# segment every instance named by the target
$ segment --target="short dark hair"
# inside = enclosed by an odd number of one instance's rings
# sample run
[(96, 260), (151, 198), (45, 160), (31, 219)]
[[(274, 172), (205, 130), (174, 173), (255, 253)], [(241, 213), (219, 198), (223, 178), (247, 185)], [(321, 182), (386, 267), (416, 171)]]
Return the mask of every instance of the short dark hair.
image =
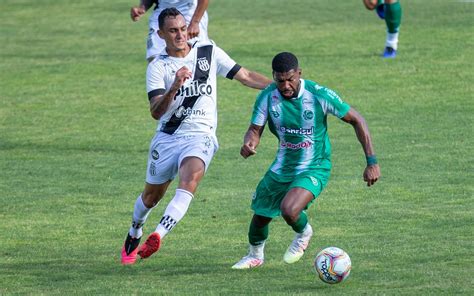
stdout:
[(167, 8), (165, 9), (159, 14), (158, 19), (159, 29), (162, 29), (164, 25), (164, 22), (167, 17), (175, 17), (179, 15), (182, 15), (181, 12), (174, 7), (170, 7), (172, 8)]
[(272, 61), (272, 70), (275, 72), (281, 73), (288, 72), (291, 70), (297, 70), (298, 68), (298, 61), (295, 55), (289, 52), (281, 52), (274, 57)]

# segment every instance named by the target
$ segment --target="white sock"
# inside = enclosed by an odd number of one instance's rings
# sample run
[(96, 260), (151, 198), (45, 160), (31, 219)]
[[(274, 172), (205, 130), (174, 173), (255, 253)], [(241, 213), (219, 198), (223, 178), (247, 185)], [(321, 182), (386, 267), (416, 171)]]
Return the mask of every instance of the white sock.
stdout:
[(257, 245), (253, 245), (249, 244), (249, 254), (251, 257), (255, 257), (260, 259), (264, 259), (264, 250), (265, 242), (262, 243)]
[(155, 231), (160, 235), (162, 240), (168, 232), (183, 218), (188, 209), (191, 202), (193, 198), (193, 194), (185, 190), (177, 188), (175, 195), (168, 205), (162, 218)]
[(137, 199), (134, 206), (134, 210), (132, 220), (132, 225), (129, 231), (130, 236), (137, 238), (141, 237), (143, 233), (142, 228), (148, 216), (152, 209), (153, 208), (147, 208), (144, 204), (142, 198), (142, 194), (140, 194)]
[(391, 33), (387, 32), (386, 44), (385, 45), (386, 47), (390, 47), (396, 50), (397, 50), (398, 41), (398, 37), (399, 33)]

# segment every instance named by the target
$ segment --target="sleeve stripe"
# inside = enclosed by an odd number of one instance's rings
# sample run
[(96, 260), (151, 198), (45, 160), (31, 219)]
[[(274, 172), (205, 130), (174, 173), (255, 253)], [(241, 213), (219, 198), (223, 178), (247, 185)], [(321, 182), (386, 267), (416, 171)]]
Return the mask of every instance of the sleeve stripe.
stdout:
[(230, 79), (232, 80), (237, 72), (241, 69), (241, 66), (237, 64), (235, 64), (233, 68), (227, 73), (226, 78)]
[(154, 90), (153, 90), (149, 92), (148, 93), (148, 99), (150, 100), (154, 97), (159, 95), (163, 95), (166, 91), (165, 89), (156, 89)]

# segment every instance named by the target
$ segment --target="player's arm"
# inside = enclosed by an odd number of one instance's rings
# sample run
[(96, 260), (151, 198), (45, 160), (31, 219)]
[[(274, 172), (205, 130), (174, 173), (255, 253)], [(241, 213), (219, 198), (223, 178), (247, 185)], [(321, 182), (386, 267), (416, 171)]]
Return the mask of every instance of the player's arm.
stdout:
[(235, 74), (234, 79), (235, 79), (242, 83), (242, 84), (252, 88), (259, 89), (263, 89), (271, 83), (272, 83), (272, 80), (256, 72), (250, 71), (243, 67), (241, 67), (239, 71)]
[(204, 14), (208, 7), (209, 0), (198, 0), (197, 6), (195, 11), (192, 17), (189, 25), (187, 29), (188, 37), (188, 39), (191, 39), (199, 35), (200, 31), (199, 24)]
[(131, 19), (135, 22), (139, 20), (141, 16), (143, 16), (146, 12), (153, 4), (156, 1), (154, 0), (140, 0), (140, 2), (138, 6), (131, 7), (130, 12)]
[(150, 111), (151, 115), (154, 119), (159, 120), (167, 110), (171, 102), (175, 97), (177, 93), (186, 80), (192, 77), (192, 73), (185, 67), (181, 67), (176, 73), (175, 79), (173, 83), (169, 89), (162, 94), (158, 93), (155, 97), (154, 95), (150, 100)]
[(365, 169), (363, 176), (368, 186), (373, 185), (380, 177), (380, 170), (379, 166), (375, 157), (375, 152), (373, 147), (370, 133), (368, 127), (364, 118), (354, 109), (351, 107), (344, 117), (342, 117), (342, 120), (352, 125), (353, 126), (357, 137), (363, 148), (367, 161), (367, 166)]
[(242, 157), (247, 158), (252, 155), (256, 154), (256, 149), (260, 141), (261, 136), (264, 130), (264, 126), (254, 125), (256, 124), (251, 124), (248, 129), (244, 137), (244, 142), (241, 148), (240, 153)]

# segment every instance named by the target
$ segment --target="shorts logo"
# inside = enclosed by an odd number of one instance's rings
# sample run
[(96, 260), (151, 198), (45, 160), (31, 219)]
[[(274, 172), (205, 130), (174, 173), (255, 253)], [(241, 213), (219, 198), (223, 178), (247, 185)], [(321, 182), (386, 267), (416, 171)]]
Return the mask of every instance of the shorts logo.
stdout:
[(204, 57), (203, 58), (199, 58), (197, 61), (199, 69), (202, 71), (207, 71), (211, 68), (210, 67), (208, 60)]
[(303, 113), (303, 117), (305, 120), (309, 120), (313, 119), (314, 115), (314, 113), (310, 110), (305, 110)]
[(149, 171), (151, 176), (155, 176), (156, 174), (156, 167), (154, 163), (152, 162), (150, 165)]
[(207, 136), (205, 137), (204, 138), (204, 145), (208, 148), (212, 147), (211, 146), (211, 138)]
[(153, 43), (152, 36), (155, 32), (154, 29), (150, 28), (148, 35), (147, 42), (147, 49), (149, 49), (153, 47)]
[(276, 111), (270, 111), (272, 115), (274, 118), (277, 118), (281, 115)]
[(254, 192), (252, 196), (252, 200), (255, 200), (256, 198), (256, 192)]
[(311, 176), (310, 177), (310, 178), (314, 186), (318, 186), (318, 181), (315, 177)]
[(153, 150), (151, 153), (151, 155), (153, 159), (154, 160), (158, 160), (159, 158), (159, 154), (157, 150)]

